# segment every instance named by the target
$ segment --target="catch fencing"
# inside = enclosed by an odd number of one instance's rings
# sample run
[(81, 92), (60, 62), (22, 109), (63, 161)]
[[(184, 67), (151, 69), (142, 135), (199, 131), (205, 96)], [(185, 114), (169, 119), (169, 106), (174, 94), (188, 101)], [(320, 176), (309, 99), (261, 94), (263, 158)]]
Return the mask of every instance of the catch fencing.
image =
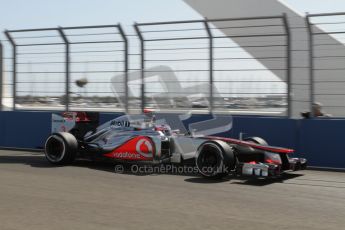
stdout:
[[(2, 85), (0, 93), (2, 110), (82, 110), (112, 112), (140, 112), (148, 108), (163, 112), (175, 112), (249, 114), (285, 116), (290, 117), (297, 113), (291, 108), (298, 100), (306, 105), (307, 110), (312, 111), (312, 102), (321, 102), (326, 110), (336, 117), (345, 117), (345, 79), (345, 48), (342, 35), (345, 31), (345, 13), (306, 15), (305, 26), (290, 25), (294, 20), (284, 14), (276, 16), (241, 18), (207, 19), (133, 24), (133, 32), (129, 33), (120, 25), (110, 25), (14, 30), (5, 30), (5, 37), (0, 44), (0, 78)], [(307, 53), (307, 66), (299, 66), (295, 53), (302, 51)], [(297, 44), (301, 28), (307, 32), (303, 43)], [(304, 94), (306, 98), (297, 98), (298, 94)], [(306, 76), (299, 76), (300, 72)]]
[(345, 13), (328, 13), (326, 14), (313, 14), (307, 15), (306, 19), (309, 32), (309, 38), (310, 62), (309, 66), (310, 70), (310, 87), (311, 85), (310, 96), (312, 102), (321, 102), (326, 111), (332, 111), (332, 115), (339, 116), (344, 116), (345, 106), (345, 23)]
[[(102, 25), (98, 26), (68, 27), (19, 30), (6, 30), (5, 34), (12, 49), (11, 61), (9, 70), (5, 71), (11, 75), (11, 82), (4, 86), (11, 86), (12, 102), (13, 110), (27, 109), (60, 110), (73, 110), (94, 109), (115, 107), (123, 111), (127, 109), (119, 106), (126, 103), (119, 103), (126, 100), (126, 79), (128, 62), (127, 58), (128, 46), (127, 39), (121, 25)], [(122, 88), (114, 98), (112, 89), (103, 86), (109, 83), (111, 78), (118, 73), (122, 73), (123, 77), (117, 79), (117, 84), (121, 84)]]

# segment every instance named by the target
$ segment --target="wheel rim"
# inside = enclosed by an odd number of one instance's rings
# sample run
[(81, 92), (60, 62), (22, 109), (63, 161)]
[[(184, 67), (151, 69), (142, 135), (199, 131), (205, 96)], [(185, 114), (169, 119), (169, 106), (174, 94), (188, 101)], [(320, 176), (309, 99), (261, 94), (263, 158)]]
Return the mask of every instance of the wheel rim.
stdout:
[(223, 160), (222, 151), (217, 145), (212, 143), (208, 143), (208, 144), (203, 145), (200, 149), (197, 154), (197, 164), (196, 164), (199, 171), (203, 176), (210, 177), (214, 176), (219, 173), (221, 172), (223, 165)]
[(56, 135), (53, 135), (47, 139), (45, 146), (45, 154), (49, 161), (54, 162), (60, 162), (63, 158), (65, 154), (66, 148), (65, 149), (65, 144), (62, 138)]

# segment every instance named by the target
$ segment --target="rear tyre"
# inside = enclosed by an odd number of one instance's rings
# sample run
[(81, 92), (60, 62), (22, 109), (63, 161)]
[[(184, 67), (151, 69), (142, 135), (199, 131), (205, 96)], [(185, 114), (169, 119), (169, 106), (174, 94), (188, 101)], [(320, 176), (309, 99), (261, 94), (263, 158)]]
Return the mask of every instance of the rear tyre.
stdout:
[(222, 141), (214, 140), (216, 141), (208, 141), (202, 144), (198, 149), (196, 156), (196, 165), (200, 174), (206, 178), (218, 179), (228, 175), (230, 171), (234, 169), (236, 165), (236, 159), (233, 151), (231, 147), (226, 143)]
[(72, 134), (65, 132), (61, 132), (59, 133), (55, 133), (48, 137), (45, 144), (45, 155), (47, 160), (51, 163), (57, 165), (64, 165), (72, 163), (75, 159), (78, 148), (78, 143), (76, 139)]
[(260, 137), (247, 137), (249, 138), (245, 138), (244, 141), (250, 142), (261, 145), (268, 146), (268, 145), (267, 141)]

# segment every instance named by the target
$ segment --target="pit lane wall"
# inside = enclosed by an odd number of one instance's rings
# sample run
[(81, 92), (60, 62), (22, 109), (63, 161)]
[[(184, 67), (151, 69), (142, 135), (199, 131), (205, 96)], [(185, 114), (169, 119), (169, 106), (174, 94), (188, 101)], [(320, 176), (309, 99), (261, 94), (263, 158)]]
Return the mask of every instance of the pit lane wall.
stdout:
[[(270, 117), (244, 116), (233, 116), (232, 130), (217, 135), (238, 138), (242, 132), (244, 136), (259, 136), (267, 140), (270, 145), (292, 148), (296, 150), (295, 156), (307, 158), (310, 166), (330, 168), (336, 168), (345, 169), (345, 147), (344, 149), (345, 137), (344, 133), (345, 127), (345, 119), (315, 119), (311, 120), (301, 119), (293, 119)], [(22, 111), (18, 112), (10, 111), (4, 111), (0, 113), (0, 146), (8, 148), (31, 148), (38, 149), (43, 147), (45, 139), (50, 135), (51, 124), (51, 112)], [(201, 115), (197, 114), (183, 121), (184, 126), (197, 122), (204, 121), (212, 117), (209, 115)], [(120, 113), (100, 113), (100, 122), (102, 123), (121, 115)]]

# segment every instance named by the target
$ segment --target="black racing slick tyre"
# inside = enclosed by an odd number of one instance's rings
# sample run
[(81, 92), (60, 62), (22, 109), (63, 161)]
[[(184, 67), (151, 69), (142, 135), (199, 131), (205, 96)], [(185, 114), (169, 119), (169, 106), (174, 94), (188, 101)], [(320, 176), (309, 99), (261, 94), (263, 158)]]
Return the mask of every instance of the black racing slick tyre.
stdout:
[(249, 138), (245, 138), (244, 141), (250, 142), (261, 145), (268, 146), (268, 145), (267, 141), (260, 137), (247, 137)]
[(59, 133), (55, 133), (48, 137), (45, 144), (45, 155), (47, 160), (51, 163), (57, 165), (64, 165), (72, 163), (75, 159), (78, 148), (78, 143), (76, 139), (72, 134), (65, 132), (61, 132)]
[(203, 177), (207, 178), (218, 179), (228, 175), (230, 171), (234, 169), (236, 165), (236, 160), (235, 155), (230, 145), (225, 142), (217, 140), (212, 141), (206, 141), (198, 148), (196, 156), (196, 165), (199, 172)]

